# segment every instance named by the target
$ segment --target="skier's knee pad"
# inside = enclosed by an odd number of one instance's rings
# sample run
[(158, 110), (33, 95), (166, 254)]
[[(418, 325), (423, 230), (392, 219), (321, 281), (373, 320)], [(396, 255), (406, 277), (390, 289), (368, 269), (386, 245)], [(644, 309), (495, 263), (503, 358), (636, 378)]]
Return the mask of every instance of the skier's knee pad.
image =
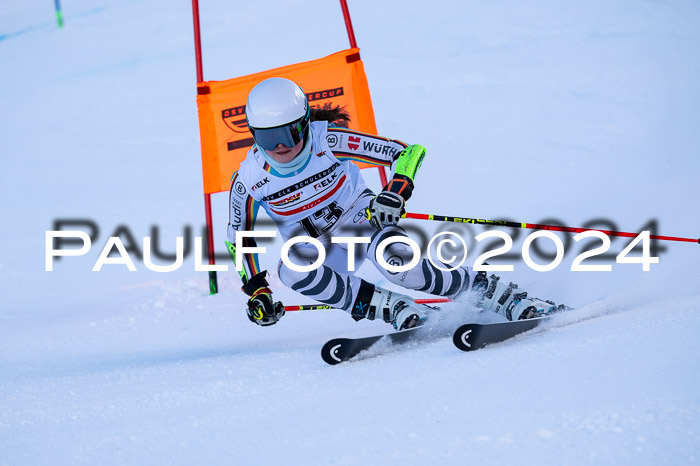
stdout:
[[(391, 266), (402, 266), (408, 264), (413, 260), (415, 252), (410, 245), (403, 242), (396, 241), (389, 244), (382, 252), (382, 259)], [(377, 258), (377, 251), (379, 244), (389, 238), (395, 237), (404, 238), (409, 238), (401, 227), (393, 226), (395, 227), (387, 227), (373, 235), (368, 248), (368, 257), (380, 270), (384, 271)]]
[[(468, 267), (457, 267), (453, 269), (446, 264), (435, 264), (424, 258), (420, 258), (416, 266), (408, 270), (400, 272), (391, 271), (381, 264), (376, 256), (378, 245), (387, 238), (394, 237), (408, 237), (403, 229), (396, 227), (390, 227), (384, 229), (373, 237), (369, 247), (368, 255), (375, 265), (386, 278), (393, 283), (402, 287), (430, 293), (436, 295), (454, 297), (459, 295), (469, 288), (470, 278)], [(408, 244), (401, 242), (394, 242), (383, 250), (382, 259), (391, 266), (404, 266), (410, 263), (420, 252), (415, 250)]]

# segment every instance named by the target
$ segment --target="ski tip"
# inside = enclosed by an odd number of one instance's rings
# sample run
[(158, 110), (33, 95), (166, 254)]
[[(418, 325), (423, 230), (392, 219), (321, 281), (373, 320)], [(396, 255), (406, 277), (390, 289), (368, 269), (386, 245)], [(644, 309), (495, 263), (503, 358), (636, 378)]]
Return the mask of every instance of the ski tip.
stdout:
[(470, 351), (478, 349), (473, 343), (473, 338), (475, 330), (480, 326), (477, 324), (466, 324), (461, 326), (454, 332), (453, 337), (453, 344), (459, 349), (463, 351)]
[(344, 361), (339, 355), (339, 351), (342, 344), (339, 340), (330, 340), (322, 347), (321, 352), (322, 359), (329, 365), (336, 365)]

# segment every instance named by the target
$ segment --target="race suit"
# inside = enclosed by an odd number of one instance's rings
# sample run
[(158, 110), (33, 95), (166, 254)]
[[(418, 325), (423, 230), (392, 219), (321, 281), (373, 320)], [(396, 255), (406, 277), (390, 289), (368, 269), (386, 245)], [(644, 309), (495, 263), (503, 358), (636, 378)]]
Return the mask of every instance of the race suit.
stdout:
[[(235, 257), (236, 230), (253, 230), (260, 205), (275, 223), (283, 240), (298, 236), (307, 236), (318, 239), (325, 247), (326, 256), (322, 266), (309, 272), (298, 272), (288, 267), (280, 260), (278, 270), (279, 279), (290, 288), (317, 301), (348, 311), (357, 319), (363, 318), (363, 303), (374, 286), (354, 275), (348, 267), (348, 244), (331, 243), (331, 237), (371, 237), (369, 244), (354, 245), (356, 271), (365, 260), (370, 260), (389, 281), (406, 288), (443, 296), (454, 295), (469, 285), (469, 271), (465, 268), (445, 272), (439, 269), (426, 259), (421, 259), (417, 266), (406, 272), (391, 272), (378, 264), (375, 256), (377, 245), (390, 236), (406, 236), (405, 230), (397, 226), (377, 230), (365, 219), (365, 211), (375, 195), (366, 185), (359, 168), (352, 161), (363, 162), (382, 167), (391, 167), (409, 145), (402, 142), (343, 128), (331, 126), (325, 121), (310, 122), (310, 152), (296, 157), (308, 156), (308, 161), (298, 170), (287, 175), (280, 175), (266, 161), (255, 144), (231, 180), (229, 221), (227, 233), (229, 250)], [(384, 250), (383, 259), (391, 265), (409, 264), (414, 251), (405, 243), (395, 242)], [(313, 263), (318, 251), (313, 245), (301, 242), (290, 249), (290, 260), (299, 266)], [(261, 272), (256, 254), (245, 254), (243, 258), (243, 269), (240, 273), (244, 283)], [(254, 247), (256, 242), (250, 238), (243, 241), (243, 246)]]

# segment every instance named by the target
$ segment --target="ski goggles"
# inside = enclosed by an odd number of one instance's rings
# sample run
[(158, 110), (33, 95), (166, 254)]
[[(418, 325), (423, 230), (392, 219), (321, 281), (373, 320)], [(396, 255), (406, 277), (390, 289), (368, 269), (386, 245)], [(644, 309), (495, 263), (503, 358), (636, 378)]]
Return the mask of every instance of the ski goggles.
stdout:
[(284, 125), (268, 128), (258, 128), (248, 127), (257, 145), (268, 151), (273, 151), (278, 144), (282, 144), (290, 149), (295, 146), (305, 137), (309, 122), (307, 114), (292, 122)]

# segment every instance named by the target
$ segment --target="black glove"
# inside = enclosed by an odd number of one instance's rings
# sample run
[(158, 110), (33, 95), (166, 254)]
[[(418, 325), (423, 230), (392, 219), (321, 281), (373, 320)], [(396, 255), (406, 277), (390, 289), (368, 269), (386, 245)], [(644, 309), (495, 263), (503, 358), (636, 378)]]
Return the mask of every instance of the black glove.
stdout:
[(284, 305), (280, 302), (273, 302), (269, 288), (261, 288), (248, 302), (247, 315), (251, 321), (261, 326), (268, 326), (277, 323), (285, 313)]
[(249, 319), (256, 324), (263, 326), (268, 326), (277, 323), (285, 313), (284, 305), (280, 302), (273, 302), (272, 297), (272, 292), (265, 278), (267, 272), (264, 271), (256, 275), (245, 284), (241, 289), (251, 297), (247, 303), (248, 307), (246, 311)]
[(405, 202), (402, 196), (393, 192), (383, 191), (371, 200), (365, 214), (371, 225), (379, 230), (391, 225), (396, 225), (401, 217), (405, 212), (404, 206)]

